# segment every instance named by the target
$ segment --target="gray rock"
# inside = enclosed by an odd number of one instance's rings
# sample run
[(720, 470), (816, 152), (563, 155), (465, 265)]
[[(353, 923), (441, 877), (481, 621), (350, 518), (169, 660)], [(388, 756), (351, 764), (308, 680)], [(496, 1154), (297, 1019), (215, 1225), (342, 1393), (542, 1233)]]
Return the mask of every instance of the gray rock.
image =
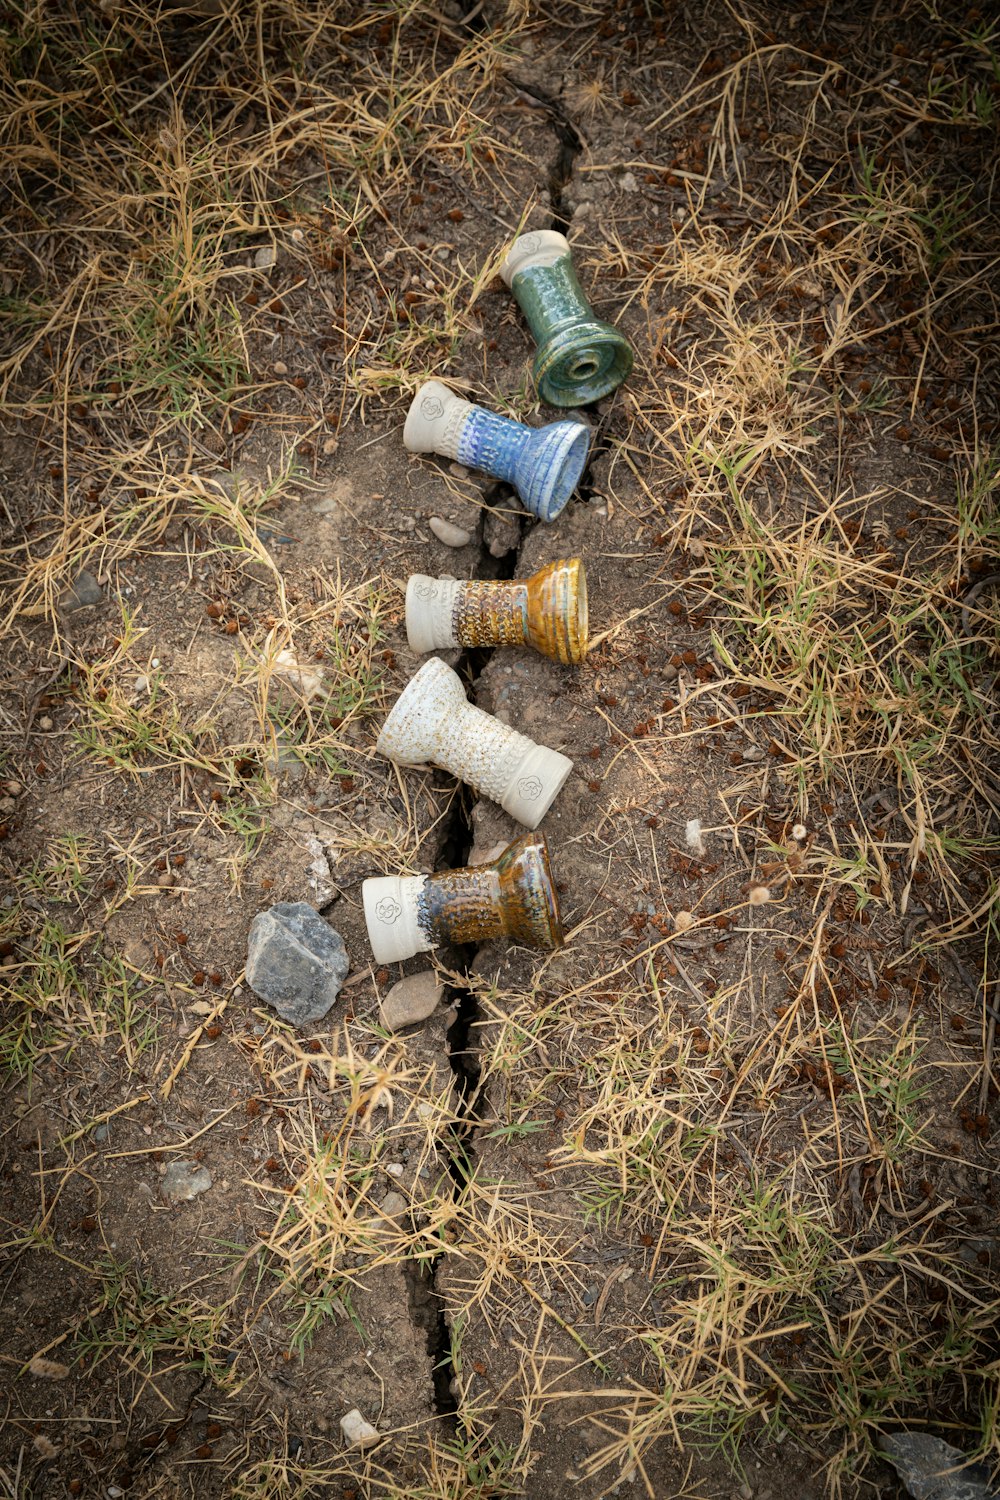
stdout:
[(350, 967), (350, 961), (341, 936), (324, 921), (312, 907), (303, 902), (277, 904), (254, 918), (249, 932), (246, 979), (253, 991), (288, 1021), (301, 1026), (324, 1017), (335, 1001)]
[(902, 1482), (915, 1500), (996, 1500), (998, 1492), (990, 1483), (989, 1471), (983, 1464), (970, 1464), (965, 1454), (929, 1433), (912, 1431), (877, 1436), (876, 1446), (897, 1471)]
[(442, 518), (433, 515), (428, 522), (429, 528), (438, 539), (447, 546), (454, 548), (460, 548), (465, 546), (471, 541), (471, 533)]
[(188, 1202), (211, 1188), (213, 1181), (208, 1169), (189, 1159), (180, 1159), (169, 1163), (160, 1182), (163, 1195), (174, 1202)]
[(443, 988), (436, 971), (426, 970), (406, 977), (392, 986), (380, 1005), (380, 1024), (388, 1030), (395, 1031), (424, 1020), (436, 1009), (443, 995)]
[(102, 603), (104, 596), (95, 576), (85, 569), (79, 573), (70, 588), (60, 597), (59, 608), (64, 613), (70, 613), (85, 607), (93, 606)]
[(379, 1206), (379, 1213), (383, 1219), (394, 1219), (400, 1217), (407, 1211), (408, 1205), (406, 1200), (401, 1194), (394, 1191), (390, 1191)]

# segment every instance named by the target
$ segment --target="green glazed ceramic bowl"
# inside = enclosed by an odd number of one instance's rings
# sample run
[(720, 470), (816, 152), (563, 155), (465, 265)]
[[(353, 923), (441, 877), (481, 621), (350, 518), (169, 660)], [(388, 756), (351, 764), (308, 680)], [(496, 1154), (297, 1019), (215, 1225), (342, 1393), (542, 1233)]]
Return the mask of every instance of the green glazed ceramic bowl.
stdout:
[(554, 231), (536, 231), (519, 237), (513, 244), (500, 271), (522, 309), (538, 345), (533, 367), (534, 384), (541, 398), (552, 405), (565, 407), (591, 404), (618, 387), (632, 370), (633, 352), (626, 338), (613, 326), (595, 318), (577, 279), (566, 237)]

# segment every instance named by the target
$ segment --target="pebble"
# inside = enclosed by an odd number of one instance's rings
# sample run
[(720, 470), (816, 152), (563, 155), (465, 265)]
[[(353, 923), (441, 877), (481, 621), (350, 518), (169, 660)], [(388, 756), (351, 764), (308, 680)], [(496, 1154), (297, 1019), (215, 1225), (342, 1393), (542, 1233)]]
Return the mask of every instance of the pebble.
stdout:
[(254, 918), (249, 932), (246, 978), (251, 989), (286, 1020), (300, 1025), (321, 1019), (331, 1009), (351, 965), (342, 937), (320, 917), (315, 909), (303, 902), (277, 904)]
[(619, 185), (622, 191), (633, 193), (638, 191), (639, 185), (635, 175), (631, 172), (626, 172), (619, 178)]
[(474, 844), (468, 859), (468, 865), (473, 866), (479, 866), (492, 863), (505, 851), (507, 844), (499, 842), (484, 849)]
[(71, 586), (60, 598), (58, 606), (63, 613), (70, 613), (85, 607), (93, 606), (103, 602), (103, 593), (95, 576), (86, 569), (79, 573)]
[(390, 1163), (386, 1169), (387, 1173), (397, 1179), (403, 1175), (404, 1168), (402, 1163)]
[(36, 722), (36, 727), (39, 731), (46, 732), (51, 731), (53, 727), (53, 720), (47, 716), (41, 716)]
[(459, 478), (467, 478), (469, 475), (469, 469), (464, 465), (456, 461), (449, 464), (449, 471), (455, 476)]
[(357, 1408), (353, 1408), (340, 1419), (340, 1426), (345, 1441), (349, 1446), (363, 1448), (369, 1447), (381, 1441), (381, 1437), (376, 1428), (365, 1420)]
[(306, 869), (307, 884), (315, 904), (319, 907), (326, 906), (338, 898), (340, 892), (332, 885), (330, 867), (325, 848), (319, 839), (314, 835), (308, 835), (306, 839), (306, 848), (311, 857)]
[(160, 888), (168, 889), (173, 887), (174, 883), (174, 877), (172, 873), (168, 871), (162, 874), (158, 877), (157, 884)]
[(320, 693), (324, 686), (324, 675), (320, 668), (312, 664), (303, 662), (291, 651), (283, 648), (275, 657), (273, 663), (273, 671), (306, 699), (311, 699)]
[(444, 545), (454, 548), (460, 548), (468, 545), (471, 540), (471, 533), (442, 518), (433, 515), (429, 520), (428, 524), (431, 531)]
[(408, 1207), (406, 1199), (399, 1192), (391, 1191), (385, 1197), (379, 1207), (379, 1212), (382, 1217), (388, 1219), (394, 1219), (405, 1213)]
[(763, 761), (765, 757), (765, 751), (760, 747), (752, 746), (743, 752), (741, 760), (745, 763), (757, 763)]
[(288, 365), (284, 362), (279, 360), (274, 362), (272, 367), (275, 374), (280, 376), (284, 376), (288, 374)]
[(274, 246), (265, 246), (258, 249), (254, 256), (254, 264), (257, 270), (265, 270), (270, 269), (276, 264), (276, 252)]
[(161, 1181), (161, 1190), (165, 1196), (175, 1202), (188, 1202), (211, 1188), (213, 1181), (208, 1169), (189, 1159), (181, 1159), (172, 1162), (167, 1166)]
[(436, 1009), (442, 997), (443, 989), (437, 973), (432, 970), (426, 970), (406, 977), (392, 986), (380, 1005), (380, 1024), (388, 1030), (395, 1031), (424, 1020)]
[(970, 1464), (967, 1455), (931, 1433), (911, 1430), (878, 1436), (874, 1445), (894, 1468), (909, 1493), (917, 1498), (934, 1496), (934, 1500), (990, 1500), (996, 1493), (987, 1468), (980, 1464)]

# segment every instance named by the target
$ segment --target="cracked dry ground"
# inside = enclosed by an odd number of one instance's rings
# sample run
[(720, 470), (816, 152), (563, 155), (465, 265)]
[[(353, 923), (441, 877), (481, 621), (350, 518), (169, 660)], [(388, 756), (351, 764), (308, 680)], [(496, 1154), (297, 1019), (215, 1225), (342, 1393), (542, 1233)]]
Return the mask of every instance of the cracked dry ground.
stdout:
[[(153, 429), (86, 318), (28, 342), (8, 395), (4, 479), (11, 614), (3, 644), (4, 920), (4, 1403), (0, 1475), (11, 1495), (744, 1496), (900, 1493), (873, 1446), (879, 1431), (925, 1425), (988, 1455), (997, 1435), (995, 1088), (989, 1070), (990, 852), (997, 828), (987, 580), (996, 569), (993, 304), (980, 239), (989, 216), (991, 120), (943, 111), (964, 78), (994, 100), (985, 22), (814, 9), (783, 17), (711, 7), (459, 8), (392, 10), (259, 12), (268, 79), (215, 124), (234, 161), (271, 133), (269, 217), (246, 216), (217, 246), (235, 286), (247, 377), (229, 402)], [(477, 704), (574, 760), (575, 771), (545, 821), (569, 942), (550, 957), (500, 944), (439, 954), (449, 1004), (407, 1037), (378, 1030), (379, 1000), (400, 973), (371, 966), (359, 892), (366, 875), (427, 871), (485, 857), (519, 830), (442, 774), (399, 772), (372, 753), (384, 714), (420, 662), (406, 649), (401, 588), (410, 572), (508, 578), (575, 554), (588, 567), (593, 651), (578, 670), (518, 650), (452, 654)], [(594, 456), (577, 496), (553, 526), (534, 525), (503, 487), (402, 449), (406, 402), (428, 374), (536, 423), (526, 329), (494, 269), (520, 227), (564, 227), (595, 310), (627, 331), (638, 359), (626, 388), (590, 411)], [(134, 52), (138, 137), (161, 167), (196, 183), (211, 98), (258, 45), (225, 13), (171, 20)], [(241, 982), (250, 919), (273, 901), (311, 899), (345, 938), (353, 971), (332, 1014), (302, 1034), (280, 1023)], [(19, 179), (13, 285), (80, 274), (88, 231), (42, 166)], [(955, 704), (906, 719), (907, 684), (893, 678), (868, 720), (859, 706), (903, 616), (907, 672), (961, 677)], [(371, 78), (415, 80), (388, 145), (351, 166), (337, 92), (392, 114)], [(207, 1166), (213, 1186), (186, 1204), (166, 1201), (161, 1176), (173, 1159)], [(273, 665), (281, 649), (323, 673), (322, 693), (304, 705)], [(53, 616), (50, 606), (83, 565), (100, 577), (100, 603)], [(364, 1455), (342, 1450), (338, 1419), (354, 1406), (386, 1436)], [(961, 195), (954, 235), (915, 181)], [(427, 528), (436, 515), (468, 531), (469, 545), (450, 551)], [(49, 214), (77, 235), (45, 242)]]

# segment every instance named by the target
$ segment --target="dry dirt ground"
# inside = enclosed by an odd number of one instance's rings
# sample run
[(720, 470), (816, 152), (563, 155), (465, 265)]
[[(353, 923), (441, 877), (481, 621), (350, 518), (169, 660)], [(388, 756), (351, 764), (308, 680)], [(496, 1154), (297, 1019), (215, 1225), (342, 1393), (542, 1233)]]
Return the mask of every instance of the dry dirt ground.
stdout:
[[(3, 549), (0, 859), (2, 1317), (0, 1489), (12, 1496), (299, 1497), (898, 1496), (878, 1434), (924, 1427), (994, 1464), (1000, 1456), (995, 1053), (998, 797), (996, 155), (1000, 44), (987, 7), (686, 5), (321, 4), (319, 0), (42, 6), (14, 1), (0, 12), (6, 246), (0, 287)], [(589, 570), (593, 650), (579, 669), (516, 650), (452, 655), (475, 702), (573, 759), (575, 771), (545, 822), (569, 941), (548, 957), (500, 943), (438, 954), (448, 1004), (410, 1036), (379, 1029), (379, 1000), (400, 973), (372, 966), (359, 899), (365, 876), (459, 865), (512, 838), (513, 823), (439, 773), (400, 772), (373, 753), (380, 723), (419, 661), (407, 649), (400, 592), (410, 572), (508, 578), (575, 554)], [(625, 387), (590, 411), (594, 460), (558, 522), (536, 526), (504, 487), (402, 448), (406, 403), (430, 374), (533, 424), (553, 418), (533, 397), (529, 332), (495, 270), (514, 233), (525, 226), (565, 228), (592, 304), (633, 341), (637, 365)], [(327, 1020), (297, 1032), (256, 999), (242, 977), (250, 919), (277, 900), (311, 900), (345, 938), (353, 970)], [(383, 1434), (375, 1448), (345, 1449), (338, 1422), (354, 1406)], [(283, 650), (323, 675), (307, 701), (279, 668)], [(450, 551), (427, 528), (434, 514), (468, 529), (470, 544)], [(208, 1189), (179, 1203), (166, 1190), (176, 1164)]]

